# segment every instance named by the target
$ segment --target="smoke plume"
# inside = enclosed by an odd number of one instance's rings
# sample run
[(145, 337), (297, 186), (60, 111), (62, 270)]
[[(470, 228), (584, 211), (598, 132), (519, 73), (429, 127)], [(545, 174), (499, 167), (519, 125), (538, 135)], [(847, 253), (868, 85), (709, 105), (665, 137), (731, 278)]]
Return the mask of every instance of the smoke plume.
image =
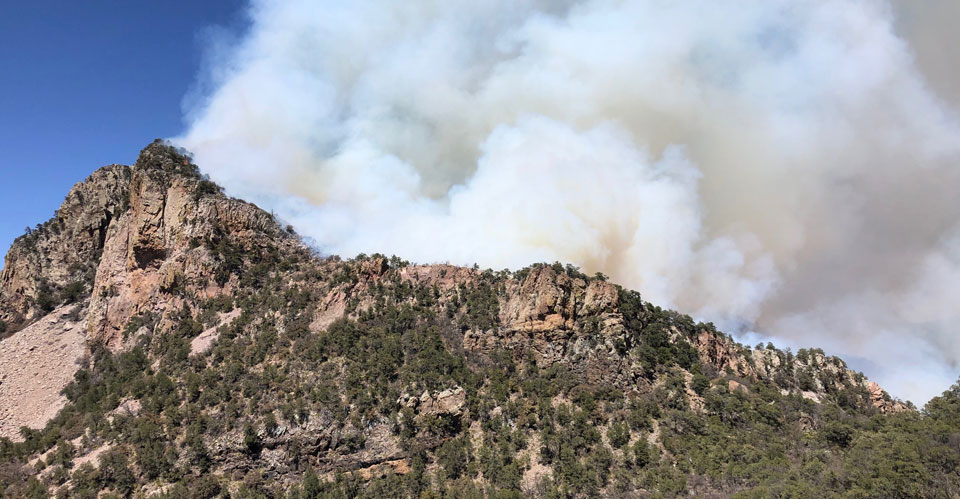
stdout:
[(539, 261), (569, 261), (641, 291), (648, 300), (710, 320), (747, 340), (771, 336), (780, 346), (819, 347), (845, 358), (896, 395), (922, 403), (957, 379), (960, 343), (954, 329), (960, 314), (960, 133), (950, 71), (924, 72), (940, 58), (923, 26), (935, 17), (918, 7), (867, 0), (727, 0), (435, 1), (367, 1), (255, 0), (249, 8), (251, 27), (239, 42), (212, 52), (199, 84), (203, 97), (188, 109), (189, 130), (176, 141), (194, 152), (199, 165), (230, 192), (274, 210), (324, 251), (348, 256), (361, 252), (394, 253), (411, 260), (515, 268)]

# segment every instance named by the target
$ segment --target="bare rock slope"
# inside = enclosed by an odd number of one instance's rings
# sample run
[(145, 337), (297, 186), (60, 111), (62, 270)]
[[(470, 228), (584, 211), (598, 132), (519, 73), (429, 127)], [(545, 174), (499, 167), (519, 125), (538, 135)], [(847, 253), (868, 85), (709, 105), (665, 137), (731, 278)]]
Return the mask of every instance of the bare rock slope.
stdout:
[(18, 439), (21, 426), (37, 429), (42, 427), (66, 404), (66, 398), (59, 394), (79, 368), (79, 361), (85, 353), (85, 321), (78, 316), (75, 306), (68, 305), (55, 310), (11, 337), (0, 342), (0, 422), (0, 437)]

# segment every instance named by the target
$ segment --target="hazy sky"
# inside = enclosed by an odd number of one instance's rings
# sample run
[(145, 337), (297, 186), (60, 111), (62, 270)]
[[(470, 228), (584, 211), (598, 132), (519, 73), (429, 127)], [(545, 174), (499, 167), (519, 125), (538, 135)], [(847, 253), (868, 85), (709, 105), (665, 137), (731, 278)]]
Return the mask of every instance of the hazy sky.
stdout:
[(606, 273), (655, 302), (716, 322), (745, 341), (773, 338), (780, 346), (820, 346), (843, 357), (897, 395), (921, 403), (956, 380), (960, 356), (958, 299), (960, 292), (960, 145), (956, 59), (958, 7), (946, 0), (770, 0), (751, 2), (716, 0), (648, 0), (380, 1), (254, 0), (250, 6), (216, 3), (217, 8), (166, 4), (163, 11), (123, 1), (46, 10), (7, 6), (0, 24), (4, 78), (0, 80), (0, 148), (7, 173), (0, 194), (0, 242), (7, 243), (26, 226), (46, 219), (72, 184), (103, 163), (132, 161), (138, 149), (155, 137), (171, 137), (194, 152), (199, 166), (234, 193), (286, 217), (324, 251), (341, 254), (380, 251), (423, 262), (474, 263), (499, 268), (558, 259)]

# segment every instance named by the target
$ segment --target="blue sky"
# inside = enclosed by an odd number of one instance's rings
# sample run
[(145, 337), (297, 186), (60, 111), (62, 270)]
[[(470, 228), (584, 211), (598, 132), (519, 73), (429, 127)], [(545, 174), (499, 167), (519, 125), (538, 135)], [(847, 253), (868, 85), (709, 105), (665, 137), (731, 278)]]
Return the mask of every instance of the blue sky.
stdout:
[(205, 41), (214, 30), (242, 31), (245, 24), (242, 0), (141, 2), (116, 0), (83, 2), (49, 1), (27, 2), (0, 0), (0, 172), (0, 246), (4, 252), (23, 229), (49, 219), (71, 187), (100, 166), (113, 163), (132, 164), (140, 149), (155, 138), (174, 136), (183, 130), (182, 103), (194, 83), (204, 52)]

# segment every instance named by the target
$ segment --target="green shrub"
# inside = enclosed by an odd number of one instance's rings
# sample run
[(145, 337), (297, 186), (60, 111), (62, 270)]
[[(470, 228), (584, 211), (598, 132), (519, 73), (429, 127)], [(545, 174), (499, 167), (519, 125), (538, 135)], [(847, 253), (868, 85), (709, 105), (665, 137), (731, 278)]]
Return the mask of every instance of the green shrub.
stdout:
[(633, 454), (633, 461), (638, 467), (643, 468), (652, 463), (655, 458), (655, 448), (653, 450), (645, 438), (641, 438), (635, 442), (632, 448)]
[(848, 446), (853, 439), (855, 432), (853, 428), (846, 424), (835, 422), (829, 422), (822, 428), (822, 433), (826, 441), (834, 445), (844, 448)]
[(35, 301), (37, 307), (43, 312), (51, 312), (59, 303), (54, 290), (46, 279), (40, 281), (37, 291), (37, 295)]
[(621, 422), (618, 422), (611, 425), (607, 432), (607, 437), (611, 445), (615, 448), (622, 448), (630, 441), (630, 434), (629, 429), (625, 423)]
[(243, 433), (243, 444), (248, 454), (255, 455), (259, 454), (262, 448), (262, 440), (255, 428), (248, 423), (244, 428)]
[(67, 304), (75, 303), (86, 295), (86, 285), (81, 281), (73, 281), (68, 284), (60, 291), (59, 302)]
[(701, 396), (709, 389), (710, 385), (710, 380), (705, 376), (701, 374), (697, 373), (693, 377), (691, 381), (691, 389), (696, 393)]

